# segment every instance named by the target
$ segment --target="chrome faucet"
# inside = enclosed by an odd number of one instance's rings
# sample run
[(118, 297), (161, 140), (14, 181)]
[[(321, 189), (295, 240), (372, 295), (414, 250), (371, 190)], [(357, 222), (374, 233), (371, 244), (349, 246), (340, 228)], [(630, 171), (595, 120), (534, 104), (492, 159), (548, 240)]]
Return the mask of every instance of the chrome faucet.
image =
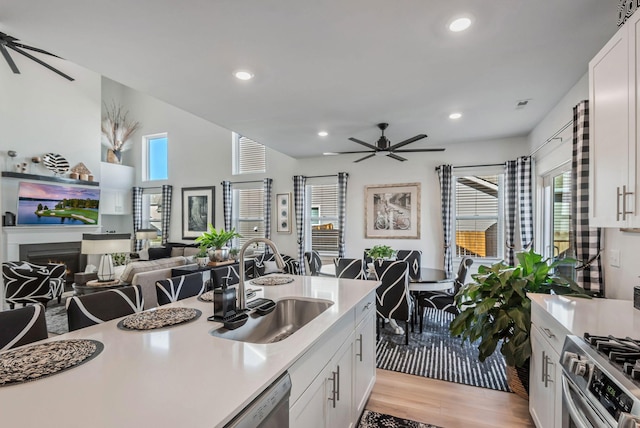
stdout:
[(276, 264), (279, 269), (284, 269), (285, 265), (284, 261), (279, 253), (275, 244), (270, 240), (266, 238), (252, 238), (246, 242), (241, 248), (239, 252), (239, 281), (237, 289), (237, 293), (238, 309), (242, 311), (248, 309), (246, 308), (245, 279), (244, 254), (246, 249), (252, 244), (262, 242), (269, 246), (273, 252)]

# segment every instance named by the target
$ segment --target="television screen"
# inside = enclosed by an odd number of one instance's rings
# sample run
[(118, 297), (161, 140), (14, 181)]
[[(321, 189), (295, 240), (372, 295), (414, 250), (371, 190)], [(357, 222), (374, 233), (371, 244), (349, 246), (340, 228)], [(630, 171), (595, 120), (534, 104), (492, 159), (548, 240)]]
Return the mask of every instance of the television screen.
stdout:
[(99, 188), (91, 188), (27, 182), (19, 182), (17, 225), (40, 225), (44, 226), (65, 225), (97, 225), (99, 216), (99, 200), (100, 192)]

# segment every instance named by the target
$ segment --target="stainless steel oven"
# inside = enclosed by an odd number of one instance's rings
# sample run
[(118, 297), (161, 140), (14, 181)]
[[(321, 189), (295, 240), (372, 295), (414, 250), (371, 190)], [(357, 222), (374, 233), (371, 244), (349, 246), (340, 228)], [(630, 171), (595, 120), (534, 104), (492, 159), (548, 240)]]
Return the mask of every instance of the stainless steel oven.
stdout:
[[(618, 364), (616, 351), (611, 351), (608, 344), (599, 349), (587, 342), (591, 337), (587, 334), (584, 339), (574, 336), (568, 336), (565, 341), (560, 361), (563, 369), (563, 374), (561, 379), (563, 415), (562, 428), (640, 428), (640, 383), (631, 376), (625, 373), (623, 366)], [(640, 346), (636, 352), (640, 360)], [(612, 340), (608, 337), (601, 339)]]

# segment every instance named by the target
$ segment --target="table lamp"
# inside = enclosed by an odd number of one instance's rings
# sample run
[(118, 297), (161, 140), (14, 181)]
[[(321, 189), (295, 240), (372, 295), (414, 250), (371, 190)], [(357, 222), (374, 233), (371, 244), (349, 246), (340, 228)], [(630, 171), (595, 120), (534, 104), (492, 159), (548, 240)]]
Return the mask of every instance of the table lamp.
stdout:
[(135, 233), (136, 240), (144, 240), (144, 245), (143, 249), (148, 250), (150, 246), (150, 241), (158, 237), (158, 230), (151, 228), (149, 229), (140, 229)]
[(131, 234), (127, 233), (119, 234), (83, 234), (82, 238), (81, 249), (82, 254), (102, 254), (97, 274), (99, 282), (113, 281), (115, 278), (115, 272), (111, 255), (113, 253), (131, 252)]

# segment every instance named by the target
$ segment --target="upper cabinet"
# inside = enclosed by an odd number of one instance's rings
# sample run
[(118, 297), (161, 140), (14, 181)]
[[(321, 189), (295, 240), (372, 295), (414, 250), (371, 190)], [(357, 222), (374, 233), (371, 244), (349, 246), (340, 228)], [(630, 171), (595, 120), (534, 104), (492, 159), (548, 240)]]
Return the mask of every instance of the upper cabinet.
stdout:
[(101, 193), (100, 212), (104, 215), (124, 215), (132, 213), (132, 188), (134, 184), (135, 171), (133, 167), (109, 163), (101, 162)]
[(638, 103), (640, 99), (638, 80), (640, 76), (640, 14), (635, 14), (615, 35), (592, 60), (589, 64), (589, 90), (590, 106), (589, 111), (590, 153), (589, 206), (590, 226), (599, 227), (638, 227), (640, 220), (637, 204), (636, 189), (640, 188), (636, 174), (637, 165), (640, 165), (637, 158), (639, 140), (637, 135), (639, 115)]

